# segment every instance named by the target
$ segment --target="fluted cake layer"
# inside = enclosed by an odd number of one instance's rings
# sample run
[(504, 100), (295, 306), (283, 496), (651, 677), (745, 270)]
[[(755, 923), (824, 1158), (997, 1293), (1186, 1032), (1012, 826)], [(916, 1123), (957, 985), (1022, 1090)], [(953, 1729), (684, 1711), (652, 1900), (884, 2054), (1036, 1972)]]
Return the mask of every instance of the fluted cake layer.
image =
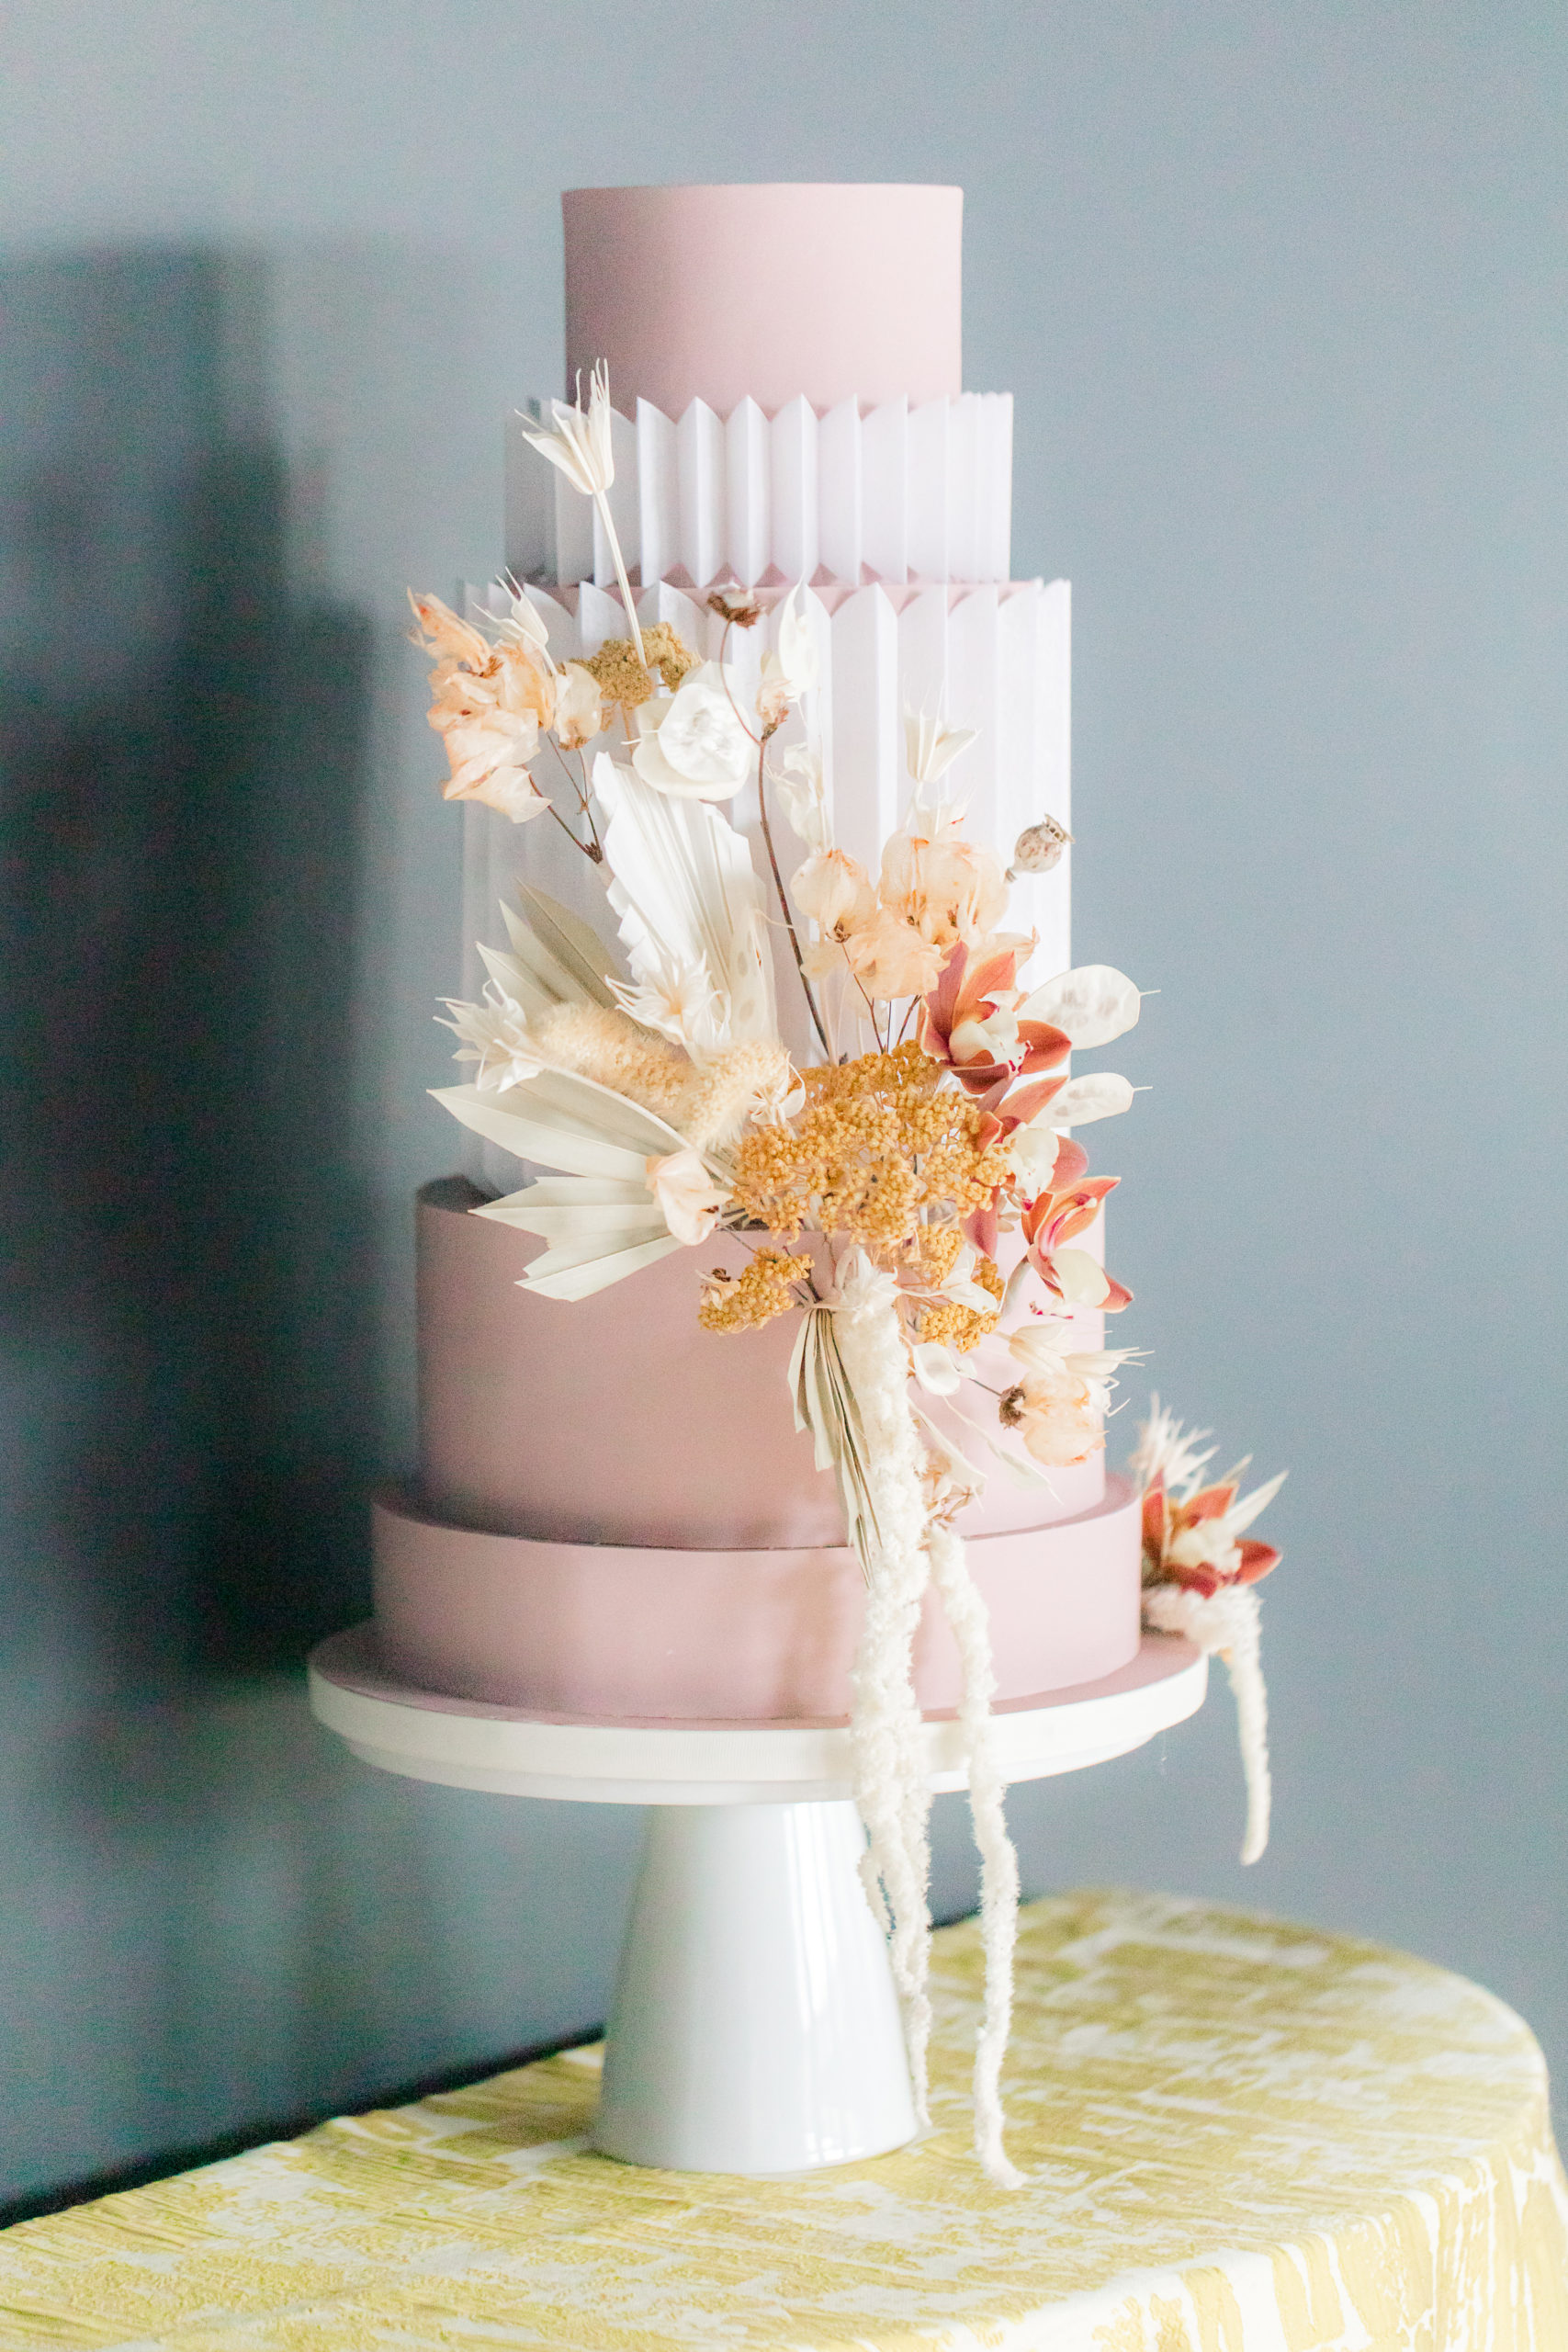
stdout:
[[(1011, 399), (962, 391), (958, 190), (929, 187), (764, 187), (578, 190), (565, 198), (568, 380), (605, 360), (614, 401), (612, 513), (645, 625), (667, 620), (697, 654), (733, 664), (740, 697), (753, 697), (784, 590), (800, 582), (817, 673), (786, 741), (819, 752), (837, 843), (873, 869), (909, 804), (906, 707), (977, 731), (943, 782), (967, 808), (967, 834), (1003, 852), (1046, 813), (1070, 826), (1069, 596), (1066, 582), (1009, 582)], [(524, 1177), (514, 1159), (468, 1137), (470, 1176), (425, 1189), (419, 1210), (421, 1457), (417, 1478), (376, 1510), (377, 1620), (389, 1665), (427, 1688), (581, 1720), (839, 1720), (846, 1716), (863, 1589), (833, 1483), (795, 1426), (787, 1380), (794, 1318), (735, 1336), (708, 1333), (697, 1322), (700, 1266), (738, 1263), (738, 1244), (719, 1235), (583, 1302), (560, 1304), (517, 1287), (537, 1241), (468, 1209)], [(1098, 1453), (1031, 1489), (995, 1468), (986, 1498), (961, 1515), (1007, 1701), (1098, 1679), (1134, 1656), (1139, 1623), (1139, 1510)], [(564, 663), (628, 633), (606, 535), (592, 506), (525, 445), (518, 417), (508, 424), (506, 554)], [(500, 943), (499, 902), (525, 878), (604, 924), (603, 890), (553, 824), (518, 827), (473, 804), (465, 809), (464, 995), (483, 986), (474, 942)], [(1040, 933), (1036, 978), (1070, 964), (1066, 859), (1014, 887), (1010, 923)], [(917, 1647), (916, 1692), (928, 1712), (957, 1704), (958, 1665), (942, 1613), (928, 1607)], [(759, 591), (762, 620), (727, 636), (705, 593), (720, 582)], [(811, 1054), (781, 927), (774, 976), (786, 1043)], [(765, 872), (754, 784), (725, 808)], [(1015, 1377), (1004, 1343), (994, 1340), (993, 1385)], [(1098, 1346), (1101, 1318), (1082, 1315), (1077, 1343)]]

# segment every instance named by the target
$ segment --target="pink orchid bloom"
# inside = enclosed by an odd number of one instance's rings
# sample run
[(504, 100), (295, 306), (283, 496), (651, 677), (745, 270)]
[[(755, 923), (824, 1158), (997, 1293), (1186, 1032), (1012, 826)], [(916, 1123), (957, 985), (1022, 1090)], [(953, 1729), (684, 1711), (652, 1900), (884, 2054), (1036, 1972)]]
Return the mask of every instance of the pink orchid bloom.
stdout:
[[(1067, 1036), (1048, 1023), (1012, 1020), (1019, 945), (979, 951), (972, 960), (969, 948), (961, 940), (949, 952), (938, 980), (922, 1003), (919, 1035), (923, 1050), (952, 1069), (966, 1091), (980, 1097), (1006, 1088), (1016, 1076), (1051, 1069), (1066, 1059), (1071, 1046)], [(1057, 1092), (1066, 1079), (1056, 1080), (1050, 1091)]]
[[(1224, 1588), (1254, 1584), (1273, 1570), (1282, 1555), (1277, 1547), (1250, 1539), (1238, 1539), (1229, 1521), (1237, 1509), (1238, 1480), (1232, 1478), (1203, 1487), (1182, 1501), (1167, 1494), (1163, 1471), (1156, 1472), (1145, 1490), (1143, 1502), (1144, 1582), (1174, 1582), (1208, 1599)], [(1251, 1498), (1254, 1505), (1265, 1498), (1260, 1492)], [(1240, 1514), (1244, 1523), (1249, 1515), (1243, 1505)]]
[[(1049, 1188), (1024, 1207), (1022, 1228), (1028, 1260), (1053, 1295), (1069, 1305), (1054, 1264), (1055, 1254), (1092, 1225), (1106, 1196), (1120, 1182), (1114, 1177), (1089, 1178), (1087, 1154), (1069, 1137), (1062, 1137)], [(1097, 1303), (1104, 1312), (1119, 1312), (1131, 1303), (1133, 1293), (1107, 1273), (1107, 1295)]]

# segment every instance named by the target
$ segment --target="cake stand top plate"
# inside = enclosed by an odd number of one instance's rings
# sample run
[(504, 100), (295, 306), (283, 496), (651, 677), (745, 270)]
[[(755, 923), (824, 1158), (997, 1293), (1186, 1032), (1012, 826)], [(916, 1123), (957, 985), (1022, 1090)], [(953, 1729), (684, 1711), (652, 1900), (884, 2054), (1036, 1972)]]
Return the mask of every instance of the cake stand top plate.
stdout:
[[(506, 1707), (430, 1693), (392, 1678), (379, 1663), (373, 1626), (366, 1623), (332, 1637), (314, 1651), (309, 1663), (313, 1713), (366, 1762), (411, 1778), (500, 1794), (583, 1802), (648, 1804), (740, 1804), (832, 1800), (852, 1794), (849, 1736), (846, 1725), (757, 1723), (626, 1724), (547, 1719)], [(1134, 1749), (1198, 1710), (1206, 1690), (1207, 1659), (1179, 1638), (1145, 1634), (1137, 1656), (1117, 1673), (1094, 1682), (998, 1706), (993, 1714), (998, 1763), (1005, 1781), (1021, 1781), (1085, 1769)], [(932, 1791), (948, 1792), (966, 1785), (959, 1726), (952, 1717), (927, 1718), (924, 1730)]]

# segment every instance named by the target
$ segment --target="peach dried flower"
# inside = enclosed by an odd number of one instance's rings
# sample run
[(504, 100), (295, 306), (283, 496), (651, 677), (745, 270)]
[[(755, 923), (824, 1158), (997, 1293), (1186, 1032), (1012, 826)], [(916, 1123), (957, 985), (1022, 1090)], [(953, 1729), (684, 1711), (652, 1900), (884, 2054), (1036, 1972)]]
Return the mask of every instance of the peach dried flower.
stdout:
[(554, 721), (554, 729), (561, 745), (568, 749), (578, 749), (604, 729), (604, 694), (599, 681), (582, 662), (571, 660), (564, 664), (558, 676)]
[(432, 702), (428, 722), (442, 737), (451, 770), (443, 795), (449, 799), (478, 799), (496, 808), (517, 823), (544, 813), (548, 804), (534, 786), (527, 766), (537, 752), (541, 729), (551, 722), (556, 681), (521, 632), (494, 646), (434, 596), (415, 597), (410, 593), (422, 643), (439, 657), (431, 674)]
[(882, 1001), (924, 994), (934, 987), (941, 972), (943, 953), (888, 906), (883, 904), (868, 924), (847, 939), (844, 951), (852, 972), (868, 997)]
[(884, 902), (929, 942), (946, 950), (961, 941), (971, 948), (991, 936), (1006, 915), (1009, 893), (999, 860), (990, 849), (964, 841), (946, 828), (932, 836), (901, 831), (892, 836), (885, 849), (878, 891)]
[(791, 890), (798, 908), (818, 925), (822, 937), (841, 944), (874, 920), (876, 910), (875, 890), (864, 867), (849, 854), (829, 847), (807, 859), (792, 878)]

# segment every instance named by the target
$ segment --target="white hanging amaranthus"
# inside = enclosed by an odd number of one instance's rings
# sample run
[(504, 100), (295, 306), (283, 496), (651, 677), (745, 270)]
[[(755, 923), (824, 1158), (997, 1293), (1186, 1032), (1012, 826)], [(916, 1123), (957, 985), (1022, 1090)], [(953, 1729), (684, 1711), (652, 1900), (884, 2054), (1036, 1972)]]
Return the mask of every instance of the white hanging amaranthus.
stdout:
[(975, 1838), (981, 1860), (981, 1928), (985, 1967), (984, 2011), (976, 2046), (973, 2080), (976, 2144), (984, 2170), (1000, 2187), (1020, 2188), (1024, 2178), (1006, 2156), (999, 2077), (1010, 2031), (1020, 1883), (1017, 1857), (1008, 1832), (1003, 1804), (1006, 1785), (998, 1765), (990, 1706), (996, 1685), (987, 1617), (983, 1600), (969, 1571), (964, 1539), (947, 1520), (933, 1518), (929, 1544), (933, 1577), (959, 1651), (963, 1679), (960, 1714)]
[(1207, 1597), (1168, 1582), (1147, 1589), (1144, 1595), (1144, 1619), (1153, 1629), (1184, 1636), (1205, 1653), (1219, 1656), (1226, 1667), (1237, 1711), (1237, 1728), (1247, 1793), (1247, 1820), (1240, 1859), (1245, 1865), (1258, 1861), (1266, 1849), (1269, 1834), (1271, 1791), (1267, 1730), (1267, 1691), (1260, 1661), (1260, 1605), (1257, 1591), (1234, 1585)]
[(931, 2016), (929, 1991), (929, 1791), (924, 1766), (922, 1722), (911, 1682), (913, 1644), (931, 1566), (919, 1440), (907, 1398), (908, 1360), (897, 1310), (897, 1283), (858, 1250), (843, 1260), (831, 1314), (832, 1336), (856, 1408), (871, 1542), (862, 1558), (868, 1581), (863, 1631), (852, 1678), (852, 1749), (856, 1798), (870, 1841), (860, 1867), (869, 1898), (889, 1929), (892, 1966), (903, 2006), (917, 2116), (928, 2125), (928, 2052)]
[(1271, 1794), (1267, 1731), (1267, 1693), (1260, 1661), (1260, 1610), (1257, 1584), (1280, 1563), (1279, 1550), (1245, 1534), (1285, 1481), (1282, 1472), (1244, 1498), (1239, 1490), (1246, 1460), (1217, 1480), (1204, 1480), (1215, 1449), (1201, 1451), (1207, 1430), (1188, 1435), (1156, 1396), (1130, 1465), (1143, 1488), (1143, 1619), (1154, 1630), (1180, 1635), (1225, 1663), (1235, 1702), (1247, 1804), (1241, 1860), (1247, 1865), (1260, 1860), (1269, 1840)]
[(963, 1541), (952, 1525), (933, 1515), (922, 1480), (924, 1449), (908, 1397), (909, 1367), (893, 1279), (855, 1249), (840, 1262), (836, 1297), (807, 1312), (792, 1368), (797, 1425), (814, 1431), (818, 1466), (834, 1468), (867, 1586), (863, 1632), (852, 1677), (852, 1752), (856, 1799), (869, 1840), (860, 1867), (867, 1894), (889, 1937), (893, 1969), (903, 2008), (915, 2105), (921, 2126), (929, 2123), (930, 1790), (922, 1719), (912, 1682), (913, 1646), (927, 1586), (933, 1577), (954, 1634), (964, 1672), (960, 1723), (982, 1874), (982, 1933), (986, 1962), (986, 2001), (975, 2066), (976, 2148), (987, 2175), (1000, 2187), (1018, 2188), (1023, 2179), (1005, 2155), (999, 2080), (1010, 2022), (1019, 1880), (1003, 1810), (1004, 1785), (995, 1758), (989, 1710), (995, 1681), (985, 1608), (968, 1571)]

